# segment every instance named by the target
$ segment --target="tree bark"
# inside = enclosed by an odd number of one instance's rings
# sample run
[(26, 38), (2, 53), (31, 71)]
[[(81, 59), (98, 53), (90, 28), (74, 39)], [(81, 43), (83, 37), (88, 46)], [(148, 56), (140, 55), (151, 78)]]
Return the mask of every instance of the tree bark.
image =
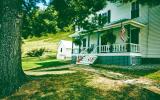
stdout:
[(25, 77), (25, 75), (22, 69), (21, 58), (21, 36), (20, 31), (21, 27), (21, 18), (18, 16), (20, 16), (21, 8), (21, 0), (0, 0), (0, 97), (8, 95), (15, 91), (24, 81)]

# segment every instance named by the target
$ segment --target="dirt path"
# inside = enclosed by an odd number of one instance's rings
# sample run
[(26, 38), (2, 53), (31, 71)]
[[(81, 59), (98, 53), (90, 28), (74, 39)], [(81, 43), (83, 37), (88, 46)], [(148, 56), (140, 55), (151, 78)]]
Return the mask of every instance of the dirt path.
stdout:
[[(81, 71), (86, 72), (90, 74), (90, 77), (88, 79), (88, 83), (85, 85), (100, 89), (104, 91), (112, 90), (119, 91), (120, 91), (121, 88), (126, 86), (129, 85), (142, 86), (140, 87), (145, 88), (156, 93), (160, 94), (160, 89), (154, 85), (154, 81), (144, 78), (145, 77), (135, 78), (131, 77), (123, 75), (123, 74), (110, 71), (104, 70), (98, 70), (92, 67), (86, 66), (81, 66), (75, 67), (75, 65), (68, 65), (64, 66), (61, 66), (56, 68), (56, 67), (40, 69), (38, 70), (29, 71), (25, 71), (26, 74), (29, 75), (33, 75), (37, 76), (41, 75), (56, 74), (63, 74), (76, 73), (77, 71)], [(64, 70), (59, 70), (62, 69)]]
[(153, 92), (160, 94), (160, 88), (156, 87), (154, 83), (155, 83), (154, 81), (143, 77), (137, 78), (135, 78), (123, 75), (123, 74), (115, 72), (103, 70), (99, 70), (92, 68), (94, 67), (85, 66), (81, 66), (77, 68), (73, 68), (73, 69), (78, 70), (82, 70), (92, 73), (96, 73), (91, 77), (93, 77), (90, 82), (87, 83), (87, 85), (97, 88), (101, 89), (105, 91), (112, 90), (116, 90), (116, 91), (121, 89), (123, 87), (128, 85), (132, 85), (139, 86), (143, 88), (147, 89)]

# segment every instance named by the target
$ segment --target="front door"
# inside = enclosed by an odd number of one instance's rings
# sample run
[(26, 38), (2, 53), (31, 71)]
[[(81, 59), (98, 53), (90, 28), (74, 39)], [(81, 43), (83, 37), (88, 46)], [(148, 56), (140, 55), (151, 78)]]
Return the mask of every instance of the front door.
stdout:
[(135, 44), (139, 44), (139, 31), (141, 30), (137, 29), (133, 29), (132, 31), (131, 29), (131, 43)]

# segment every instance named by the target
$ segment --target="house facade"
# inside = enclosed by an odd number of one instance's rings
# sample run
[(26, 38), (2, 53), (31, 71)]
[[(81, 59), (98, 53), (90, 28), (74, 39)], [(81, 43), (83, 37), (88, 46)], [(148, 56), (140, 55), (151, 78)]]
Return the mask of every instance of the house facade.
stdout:
[(78, 48), (73, 46), (72, 45), (73, 50), (72, 51), (72, 61), (73, 63), (82, 64), (90, 64), (94, 63), (101, 64), (108, 64), (129, 65), (134, 65), (146, 63), (160, 63), (160, 6), (150, 7), (146, 5), (142, 5), (137, 2), (137, 1), (127, 3), (123, 4), (123, 3), (108, 2), (106, 7), (97, 13), (100, 16), (104, 15), (107, 16), (105, 25), (103, 25), (103, 27), (95, 29), (95, 30), (91, 32), (85, 33), (83, 29), (76, 29), (75, 33), (71, 35), (72, 38), (76, 38), (81, 37), (82, 45), (81, 44)]
[(72, 51), (72, 42), (71, 41), (61, 40), (58, 45), (57, 52), (57, 59), (66, 60), (70, 60), (71, 59)]

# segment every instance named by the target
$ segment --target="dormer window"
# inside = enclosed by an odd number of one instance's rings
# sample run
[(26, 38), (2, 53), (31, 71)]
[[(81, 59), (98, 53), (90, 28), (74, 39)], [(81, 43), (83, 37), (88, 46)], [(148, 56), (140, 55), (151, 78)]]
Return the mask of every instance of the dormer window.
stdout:
[(132, 8), (131, 13), (131, 17), (132, 19), (135, 18), (139, 17), (139, 2), (137, 1), (138, 2), (134, 2), (132, 3), (132, 7), (131, 10)]

